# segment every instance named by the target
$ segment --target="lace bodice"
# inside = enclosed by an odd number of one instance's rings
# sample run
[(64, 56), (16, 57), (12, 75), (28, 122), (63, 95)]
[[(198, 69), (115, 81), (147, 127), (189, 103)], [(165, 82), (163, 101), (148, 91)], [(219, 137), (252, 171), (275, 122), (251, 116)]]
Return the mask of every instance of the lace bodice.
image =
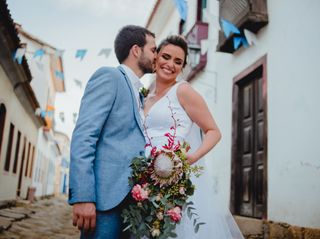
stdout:
[(144, 132), (147, 144), (146, 153), (150, 152), (150, 148), (155, 146), (158, 148), (163, 146), (168, 143), (168, 138), (165, 134), (170, 133), (174, 138), (174, 144), (178, 144), (178, 141), (182, 142), (188, 135), (192, 125), (192, 121), (191, 120), (181, 105), (178, 99), (177, 94), (177, 90), (179, 85), (188, 82), (177, 82), (171, 89), (151, 107), (145, 117), (144, 124)]

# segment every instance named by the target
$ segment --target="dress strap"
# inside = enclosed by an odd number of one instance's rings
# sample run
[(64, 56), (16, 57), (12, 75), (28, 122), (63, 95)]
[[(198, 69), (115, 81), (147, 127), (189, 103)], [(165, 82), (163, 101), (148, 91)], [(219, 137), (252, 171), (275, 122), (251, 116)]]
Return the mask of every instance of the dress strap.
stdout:
[(172, 98), (172, 96), (176, 98), (177, 98), (177, 90), (179, 86), (179, 85), (184, 84), (189, 84), (188, 82), (183, 80), (184, 81), (178, 81), (173, 87), (172, 85), (172, 89), (168, 92), (167, 96), (171, 96)]

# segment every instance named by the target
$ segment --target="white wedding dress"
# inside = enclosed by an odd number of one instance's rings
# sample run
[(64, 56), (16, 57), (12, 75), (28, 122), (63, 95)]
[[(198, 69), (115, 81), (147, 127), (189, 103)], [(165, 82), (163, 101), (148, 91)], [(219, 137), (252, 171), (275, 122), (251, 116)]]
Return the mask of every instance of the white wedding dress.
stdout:
[[(215, 239), (244, 239), (228, 208), (224, 208), (215, 195), (213, 186), (207, 183), (211, 181), (206, 171), (198, 178), (194, 177), (192, 180), (196, 187), (195, 193), (190, 199), (194, 204), (196, 212), (199, 216), (198, 222), (205, 222), (205, 224), (201, 225), (197, 233), (194, 232), (193, 219), (191, 221), (185, 212), (182, 219), (176, 228), (177, 238), (182, 239), (202, 239), (206, 238)], [(144, 123), (144, 132), (147, 144), (151, 144), (146, 149), (146, 156), (149, 156), (152, 148), (153, 147), (161, 148), (163, 145), (168, 144), (168, 138), (164, 135), (167, 133), (175, 134), (175, 143), (186, 141), (190, 144), (192, 152), (200, 145), (201, 141), (200, 128), (192, 122), (180, 104), (176, 93), (179, 85), (188, 82), (180, 81), (170, 88), (168, 92), (151, 107), (145, 116)], [(196, 164), (204, 165), (201, 159)]]

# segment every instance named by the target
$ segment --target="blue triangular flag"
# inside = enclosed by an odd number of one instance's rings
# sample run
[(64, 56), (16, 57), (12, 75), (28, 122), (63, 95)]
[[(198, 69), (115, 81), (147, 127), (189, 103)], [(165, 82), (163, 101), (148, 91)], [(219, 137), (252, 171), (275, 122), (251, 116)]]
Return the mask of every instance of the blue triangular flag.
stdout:
[(246, 38), (247, 37), (242, 37), (242, 45), (246, 48), (250, 47), (249, 46), (249, 44)]
[(33, 57), (33, 58), (40, 57), (41, 60), (42, 58), (42, 57), (45, 53), (44, 49), (39, 49), (35, 51)]
[(233, 38), (234, 48), (236, 50), (238, 49), (241, 43), (242, 43), (242, 44), (246, 49), (249, 46), (247, 41), (245, 37), (241, 36), (237, 36)]
[(176, 7), (180, 15), (180, 18), (185, 21), (186, 21), (187, 15), (187, 4), (186, 0), (175, 0)]
[(240, 34), (240, 31), (235, 25), (228, 21), (222, 18), (221, 19), (221, 26), (225, 35), (226, 39), (227, 38), (229, 37), (231, 33), (235, 33)]
[(79, 49), (78, 51), (77, 49), (76, 56), (74, 57), (79, 58), (81, 59), (79, 60), (83, 60), (83, 59), (87, 51), (86, 49)]
[(64, 80), (64, 76), (63, 72), (56, 70), (55, 71), (55, 75), (56, 77), (62, 79), (60, 80)]
[(52, 117), (53, 115), (53, 111), (47, 111), (46, 113), (48, 117)]
[(26, 48), (18, 48), (15, 52), (13, 58), (15, 60), (19, 63), (17, 64), (21, 64), (23, 59), (24, 54), (25, 56)]
[(46, 116), (46, 111), (42, 110), (41, 109), (40, 116), (43, 118), (47, 117)]
[(242, 41), (242, 37), (234, 37), (233, 40), (234, 45), (234, 49), (237, 50), (239, 47)]

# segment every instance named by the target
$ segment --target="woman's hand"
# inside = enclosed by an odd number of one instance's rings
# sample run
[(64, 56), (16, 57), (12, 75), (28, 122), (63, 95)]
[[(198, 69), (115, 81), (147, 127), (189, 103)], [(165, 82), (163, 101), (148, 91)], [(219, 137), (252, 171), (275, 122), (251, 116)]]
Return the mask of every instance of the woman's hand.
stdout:
[(186, 162), (190, 165), (191, 165), (198, 161), (199, 160), (199, 156), (198, 158), (195, 153), (190, 153), (192, 154), (188, 154), (187, 157), (187, 161)]

